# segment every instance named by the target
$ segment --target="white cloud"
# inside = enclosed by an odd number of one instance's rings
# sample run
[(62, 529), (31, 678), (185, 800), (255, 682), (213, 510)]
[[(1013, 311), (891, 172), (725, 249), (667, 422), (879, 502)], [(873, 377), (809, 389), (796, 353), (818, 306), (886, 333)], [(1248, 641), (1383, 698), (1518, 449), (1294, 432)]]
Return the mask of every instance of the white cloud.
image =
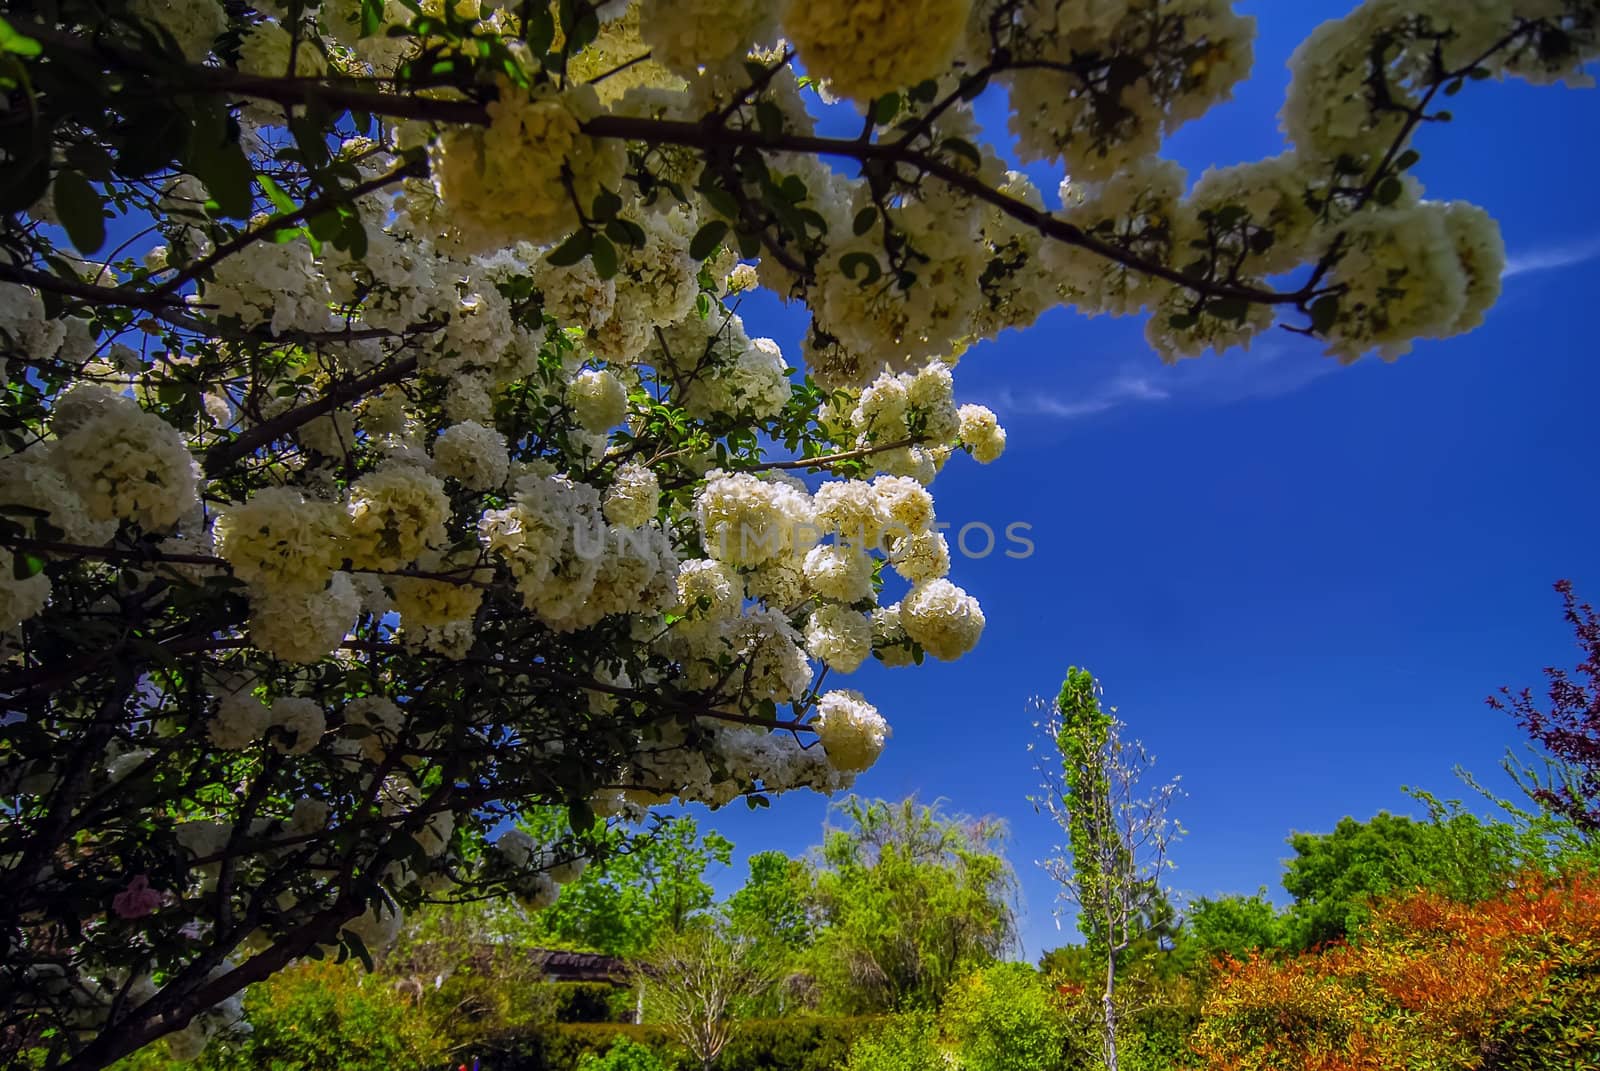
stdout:
[(1019, 397), (1010, 389), (1002, 389), (994, 400), (993, 408), (1002, 413), (1028, 413), (1068, 420), (1094, 415), (1134, 402), (1154, 402), (1167, 400), (1171, 394), (1154, 384), (1148, 376), (1118, 375), (1106, 383), (1076, 396), (1056, 395), (1031, 392)]
[(1001, 389), (988, 402), (1001, 417), (1035, 415), (1069, 422), (1128, 407), (1158, 403), (1223, 404), (1290, 393), (1323, 376), (1341, 370), (1337, 363), (1321, 355), (1315, 343), (1272, 340), (1247, 352), (1233, 352), (1221, 357), (1210, 355), (1171, 366), (1161, 366), (1152, 355), (1121, 363), (1116, 373), (1079, 391)]
[(1503, 277), (1510, 278), (1520, 275), (1572, 267), (1600, 257), (1600, 237), (1594, 237), (1582, 242), (1547, 246), (1527, 252), (1509, 255)]

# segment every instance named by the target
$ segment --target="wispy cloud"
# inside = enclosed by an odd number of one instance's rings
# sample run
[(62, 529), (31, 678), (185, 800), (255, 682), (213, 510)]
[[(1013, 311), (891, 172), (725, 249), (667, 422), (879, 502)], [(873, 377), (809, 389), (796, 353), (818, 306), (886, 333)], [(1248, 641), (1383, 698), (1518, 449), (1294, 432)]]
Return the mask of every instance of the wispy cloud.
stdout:
[(1028, 413), (1066, 420), (1087, 417), (1129, 404), (1166, 401), (1171, 395), (1144, 376), (1120, 375), (1088, 392), (1071, 396), (1031, 392), (1020, 397), (1009, 388), (1000, 390), (994, 399), (995, 407), (1005, 413)]
[(1078, 420), (1125, 408), (1162, 404), (1223, 404), (1290, 393), (1340, 368), (1336, 362), (1321, 356), (1313, 344), (1269, 342), (1244, 353), (1234, 352), (1222, 357), (1208, 356), (1171, 367), (1156, 365), (1153, 355), (1117, 363), (1112, 374), (1079, 390), (1064, 389), (1019, 391), (1004, 387), (986, 400), (1002, 417), (1032, 415), (1065, 421)]
[(1525, 274), (1566, 268), (1581, 264), (1600, 257), (1600, 235), (1577, 243), (1555, 244), (1508, 256), (1504, 277), (1509, 278)]

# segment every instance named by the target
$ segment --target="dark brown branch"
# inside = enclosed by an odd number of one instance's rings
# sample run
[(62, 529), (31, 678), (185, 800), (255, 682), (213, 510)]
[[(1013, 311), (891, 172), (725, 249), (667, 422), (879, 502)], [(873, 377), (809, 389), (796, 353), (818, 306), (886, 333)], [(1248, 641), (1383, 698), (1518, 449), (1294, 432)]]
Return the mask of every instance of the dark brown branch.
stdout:
[[(207, 452), (203, 467), (207, 476), (214, 478), (224, 473), (228, 466), (308, 422), (326, 414), (347, 403), (360, 398), (373, 390), (401, 380), (416, 370), (418, 359), (414, 356), (400, 359), (386, 367), (364, 376), (344, 381), (333, 386), (321, 398), (281, 414), (249, 429), (236, 438), (216, 445)], [(428, 330), (438, 330), (437, 324)]]

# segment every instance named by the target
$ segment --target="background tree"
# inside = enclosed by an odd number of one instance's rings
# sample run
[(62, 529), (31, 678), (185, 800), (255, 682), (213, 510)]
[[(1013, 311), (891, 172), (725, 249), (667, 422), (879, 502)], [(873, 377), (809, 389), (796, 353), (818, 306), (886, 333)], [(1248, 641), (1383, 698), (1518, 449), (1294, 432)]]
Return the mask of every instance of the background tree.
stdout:
[(781, 1015), (811, 998), (803, 968), (804, 955), (816, 939), (810, 912), (811, 876), (804, 859), (792, 859), (780, 852), (770, 851), (751, 855), (746, 882), (728, 898), (723, 908), (732, 930), (751, 941), (750, 955), (763, 964), (777, 981), (757, 1003), (762, 1013)]
[(1176, 779), (1141, 797), (1142, 781), (1153, 761), (1139, 743), (1125, 741), (1114, 711), (1102, 709), (1100, 687), (1088, 670), (1072, 667), (1042, 729), (1052, 748), (1037, 762), (1043, 791), (1031, 801), (1066, 833), (1069, 841), (1041, 864), (1061, 887), (1060, 898), (1076, 910), (1079, 927), (1103, 969), (1101, 997), (1105, 1065), (1109, 1071), (1118, 1071), (1117, 984), (1119, 966), (1135, 942), (1158, 926), (1170, 925), (1170, 908), (1159, 882), (1169, 865), (1168, 851), (1183, 829), (1168, 816), (1179, 790)]
[(1578, 602), (1570, 581), (1562, 580), (1554, 586), (1563, 599), (1565, 617), (1573, 630), (1582, 657), (1572, 673), (1556, 667), (1546, 668), (1548, 708), (1541, 708), (1528, 688), (1514, 694), (1508, 687), (1488, 699), (1490, 706), (1513, 716), (1545, 760), (1543, 772), (1508, 755), (1507, 769), (1540, 808), (1571, 822), (1590, 839), (1600, 839), (1600, 619), (1590, 604)]
[(833, 1010), (855, 1013), (936, 1006), (953, 980), (974, 967), (993, 961), (1013, 945), (1015, 936), (1012, 906), (1014, 876), (1003, 854), (1004, 828), (998, 821), (946, 815), (938, 803), (920, 806), (913, 797), (897, 803), (851, 797), (833, 809), (847, 824), (829, 831), (813, 862), (812, 915), (817, 937), (806, 960), (821, 987), (824, 1002)]
[[(1473, 206), (1421, 200), (1414, 134), (1446, 118), (1439, 97), (1502, 76), (1559, 81), (1600, 51), (1594, 0), (1363, 3), (1298, 51), (1283, 116), (1290, 152), (1188, 180), (1157, 154), (1165, 137), (1228, 95), (1249, 70), (1253, 24), (1221, 0), (1118, 0), (1084, 16), (1071, 0), (910, 0), (906, 3), (563, 0), (519, 5), (65, 0), (7, 7), (0, 28), (0, 448), (0, 625), (7, 637), (0, 673), (0, 1003), (9, 1059), (47, 1036), (66, 1039), (49, 1060), (88, 1071), (169, 1034), (185, 1052), (234, 1026), (240, 991), (319, 948), (365, 958), (423, 904), (501, 894), (548, 903), (557, 873), (595, 852), (594, 822), (678, 798), (717, 804), (800, 788), (840, 792), (881, 753), (888, 726), (866, 695), (821, 684), (873, 656), (895, 667), (965, 655), (985, 627), (981, 606), (953, 582), (927, 484), (958, 451), (992, 462), (1005, 445), (992, 411), (954, 403), (954, 355), (1056, 307), (1148, 315), (1148, 340), (1167, 359), (1238, 345), (1282, 325), (1323, 339), (1341, 361), (1472, 330), (1496, 298), (1505, 253), (1494, 221)], [(812, 321), (797, 355), (750, 334), (733, 306), (755, 284), (805, 306)], [(985, 93), (1010, 110), (1016, 158), (1072, 177), (1059, 203), (1012, 170), (976, 117)], [(555, 844), (489, 843), (510, 818), (540, 804), (567, 810)], [(860, 133), (824, 137), (826, 110), (845, 113)]]
[(1283, 918), (1285, 944), (1298, 951), (1344, 937), (1358, 928), (1376, 898), (1423, 887), (1458, 902), (1471, 903), (1497, 896), (1518, 873), (1553, 870), (1562, 865), (1540, 827), (1526, 827), (1499, 821), (1486, 822), (1452, 802), (1443, 802), (1425, 793), (1416, 794), (1431, 810), (1428, 819), (1418, 820), (1382, 812), (1364, 823), (1346, 816), (1327, 834), (1295, 833), (1288, 840), (1295, 853), (1286, 863), (1282, 886), (1295, 898)]
[(645, 835), (629, 838), (614, 836), (617, 842), (596, 866), (586, 868), (577, 879), (564, 886), (560, 899), (539, 913), (536, 924), (542, 937), (565, 944), (625, 958), (639, 956), (664, 934), (681, 932), (693, 918), (712, 906), (715, 892), (705, 878), (708, 867), (729, 865), (734, 845), (713, 829), (702, 834), (694, 816), (683, 815), (657, 821)]
[(647, 1012), (651, 1020), (663, 1023), (678, 1041), (691, 1052), (704, 1071), (709, 1071), (736, 1031), (738, 1018), (747, 1011), (747, 1005), (774, 983), (774, 977), (754, 954), (750, 940), (732, 932), (720, 919), (703, 916), (681, 931), (665, 933), (638, 966), (638, 983), (644, 988)]

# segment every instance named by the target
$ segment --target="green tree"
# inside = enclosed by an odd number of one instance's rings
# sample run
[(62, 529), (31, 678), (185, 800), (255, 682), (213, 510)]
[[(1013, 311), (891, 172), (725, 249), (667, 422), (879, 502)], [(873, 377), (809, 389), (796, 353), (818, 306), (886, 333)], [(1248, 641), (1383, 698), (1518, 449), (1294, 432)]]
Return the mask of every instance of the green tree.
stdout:
[(1118, 974), (1141, 940), (1160, 946), (1173, 923), (1170, 904), (1160, 885), (1171, 843), (1184, 831), (1167, 816), (1178, 791), (1176, 779), (1145, 795), (1142, 781), (1153, 761), (1138, 742), (1123, 739), (1123, 724), (1101, 705), (1101, 689), (1089, 671), (1072, 666), (1046, 721), (1041, 726), (1053, 749), (1038, 765), (1043, 791), (1031, 801), (1068, 834), (1068, 843), (1042, 864), (1060, 886), (1060, 899), (1076, 908), (1078, 925), (1103, 969), (1101, 996), (1104, 1059), (1108, 1071), (1118, 1071)]
[(1369, 915), (1373, 899), (1422, 887), (1461, 902), (1477, 902), (1500, 894), (1510, 876), (1528, 869), (1550, 871), (1559, 859), (1540, 827), (1479, 819), (1454, 801), (1441, 801), (1423, 792), (1415, 794), (1430, 810), (1426, 821), (1380, 812), (1365, 823), (1345, 816), (1329, 834), (1295, 833), (1288, 840), (1296, 855), (1287, 861), (1282, 885), (1296, 899), (1283, 918), (1285, 944), (1296, 951), (1350, 935)]
[(1284, 937), (1284, 922), (1278, 910), (1267, 898), (1267, 889), (1263, 887), (1251, 896), (1227, 895), (1211, 898), (1198, 898), (1191, 903), (1186, 914), (1183, 942), (1187, 960), (1210, 959), (1224, 955), (1242, 959), (1255, 952), (1278, 947)]
[(712, 907), (715, 892), (705, 878), (708, 867), (731, 863), (733, 844), (714, 830), (701, 833), (694, 817), (686, 815), (660, 821), (649, 836), (624, 840), (601, 863), (585, 870), (577, 880), (564, 886), (558, 900), (538, 915), (542, 934), (556, 941), (626, 958), (635, 957), (647, 951), (663, 932), (680, 933), (692, 918)]
[(734, 1035), (739, 1019), (749, 1013), (751, 1002), (772, 985), (773, 976), (754, 953), (752, 943), (715, 917), (701, 916), (679, 930), (664, 932), (645, 956), (635, 974), (644, 992), (648, 1019), (659, 1022), (709, 1071)]
[(783, 984), (794, 977), (802, 956), (814, 942), (815, 934), (809, 909), (812, 885), (811, 874), (804, 860), (793, 859), (780, 852), (770, 851), (751, 856), (747, 881), (723, 904), (723, 912), (733, 930), (751, 941), (751, 953), (779, 981), (760, 1000), (760, 1015), (782, 1016), (793, 1006), (793, 987)]
[(818, 933), (806, 961), (821, 986), (824, 1004), (843, 1012), (872, 1012), (937, 1005), (950, 984), (968, 970), (992, 962), (1014, 944), (1013, 873), (1003, 853), (1005, 826), (994, 820), (944, 815), (939, 804), (919, 805), (913, 797), (897, 803), (851, 797), (834, 808), (848, 825), (830, 830), (814, 860), (812, 911)]

